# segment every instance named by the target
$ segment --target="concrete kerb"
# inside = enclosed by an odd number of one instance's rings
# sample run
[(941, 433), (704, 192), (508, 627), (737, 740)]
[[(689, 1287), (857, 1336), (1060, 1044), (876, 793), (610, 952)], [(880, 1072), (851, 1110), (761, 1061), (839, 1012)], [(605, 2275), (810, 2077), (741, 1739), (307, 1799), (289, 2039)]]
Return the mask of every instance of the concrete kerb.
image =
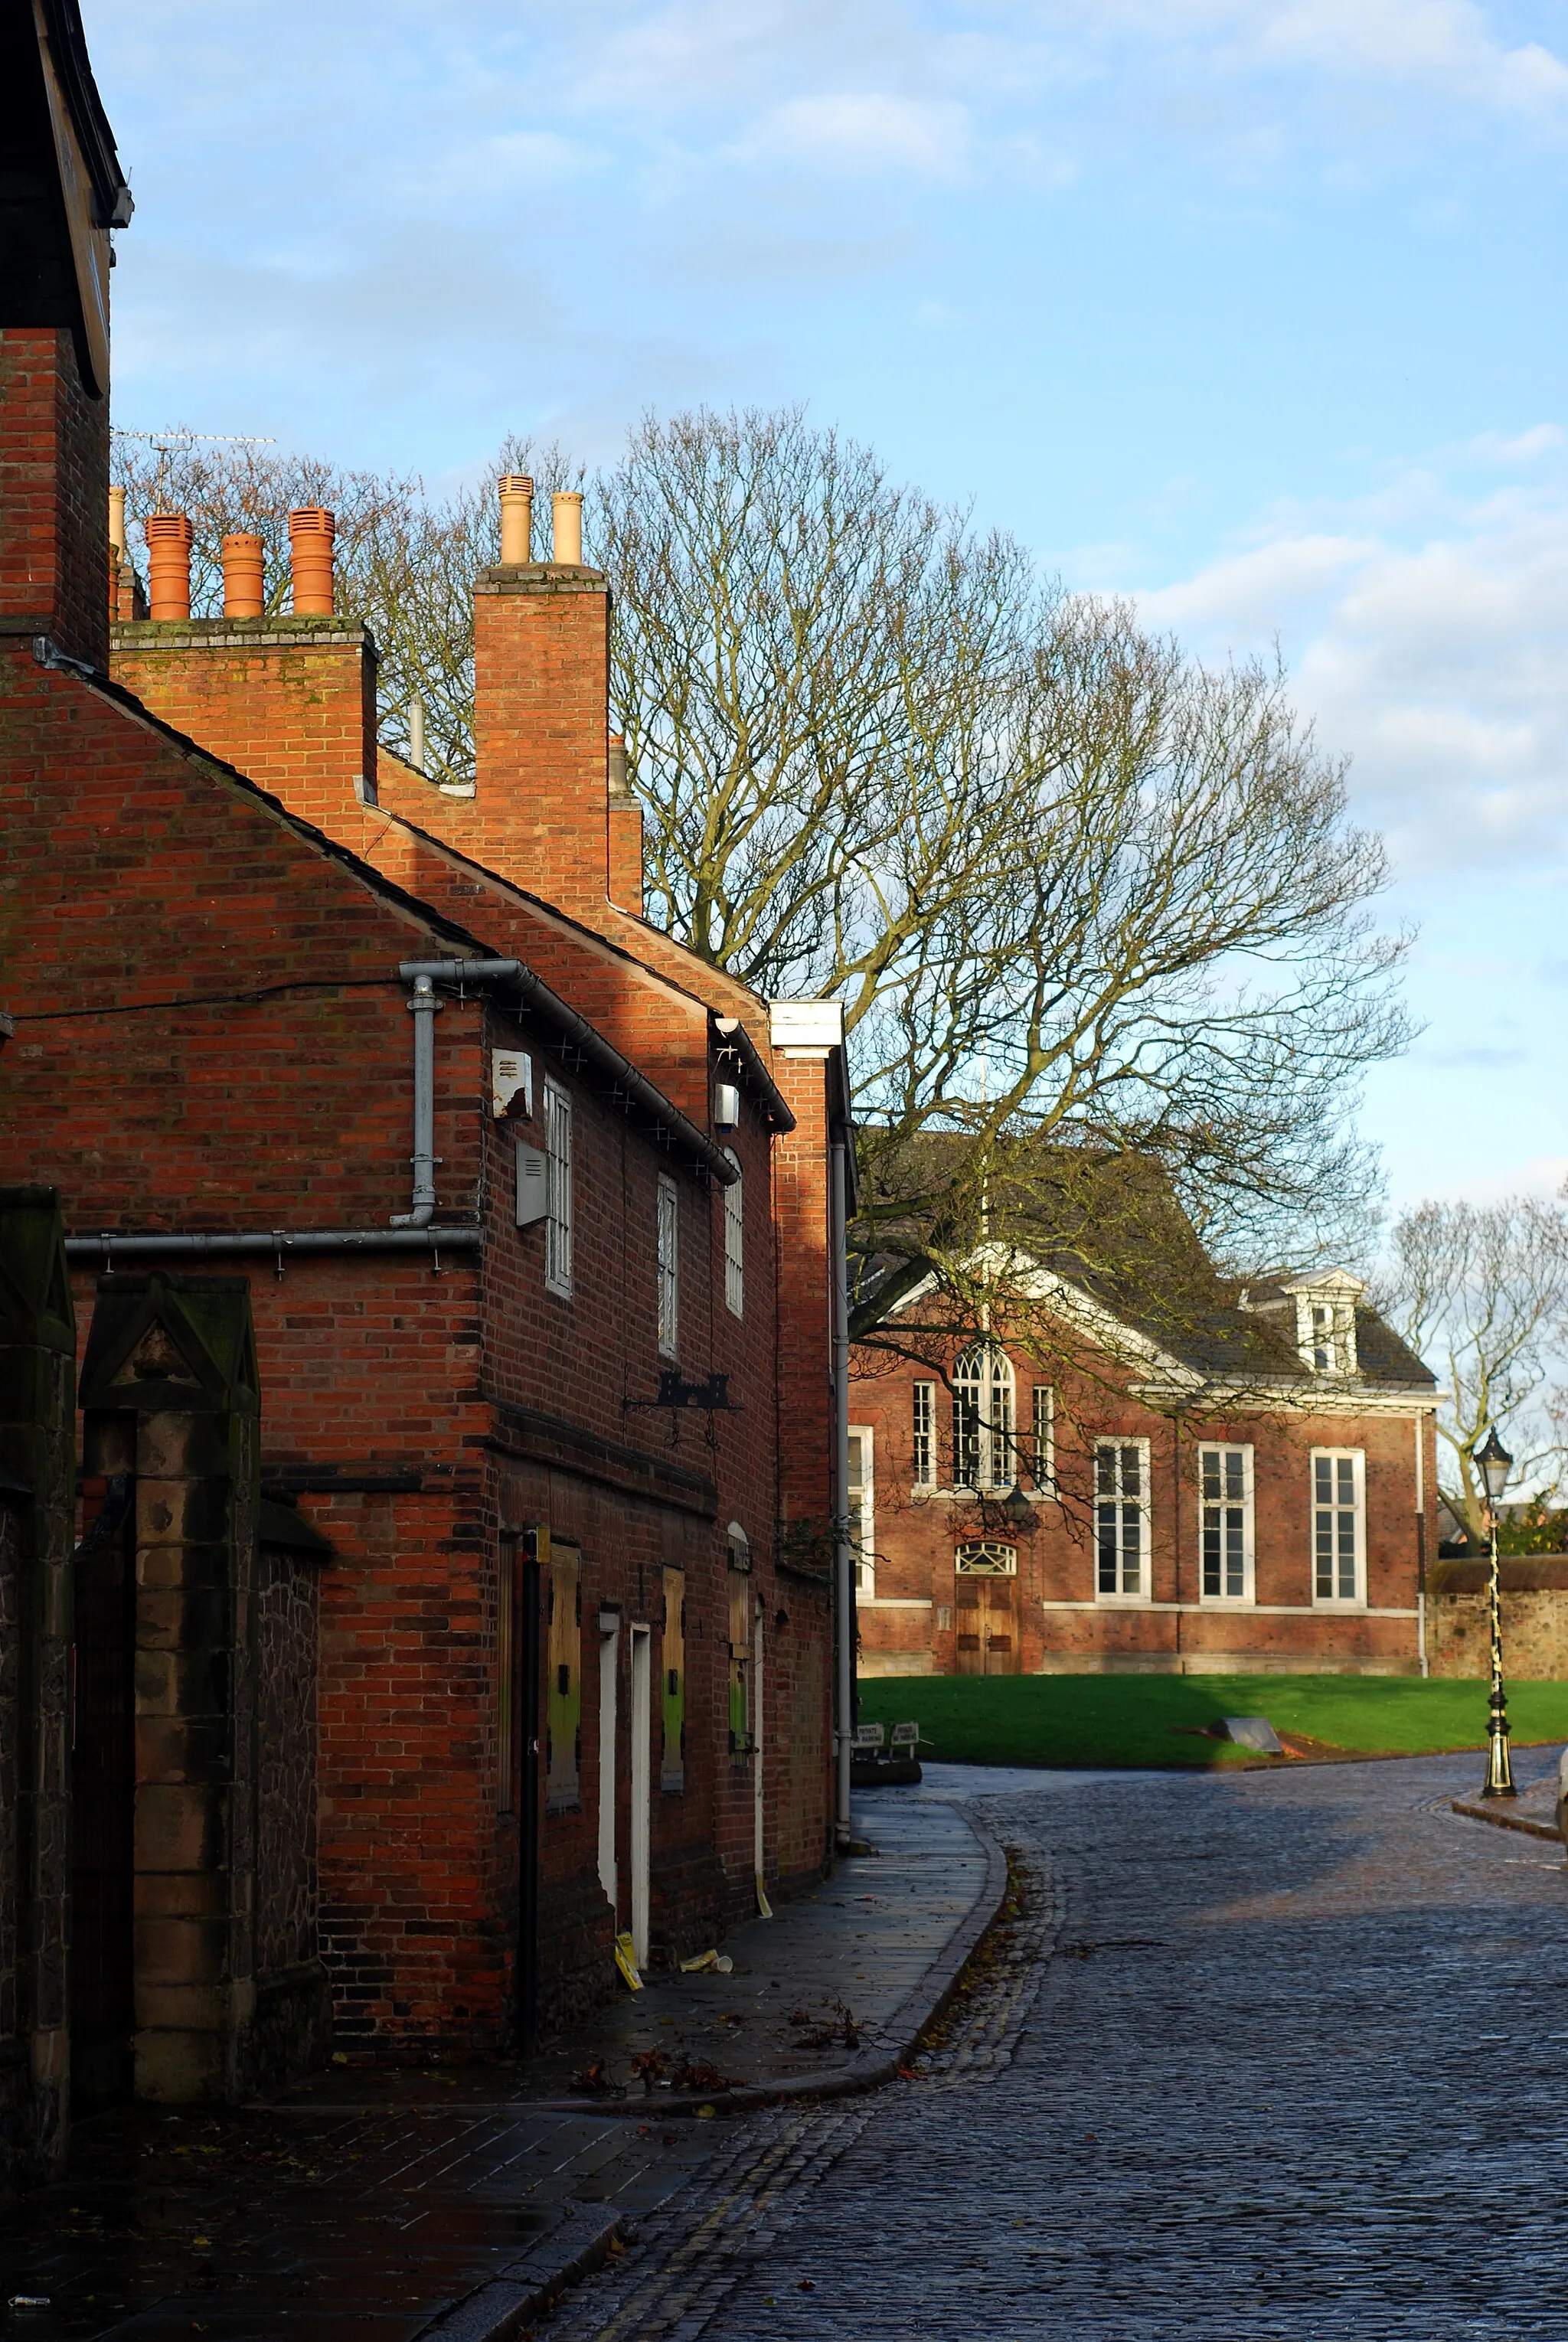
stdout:
[(1450, 1800), (1452, 1809), (1455, 1814), (1497, 1827), (1536, 1837), (1562, 1846), (1564, 1841), (1556, 1825), (1495, 1807), (1464, 1799)]
[(609, 2104), (582, 2097), (538, 2102), (547, 2111), (581, 2114), (588, 2107), (600, 2116), (646, 2122), (650, 2110), (662, 2119), (669, 2116), (696, 2116), (704, 2110), (724, 2117), (775, 2105), (836, 2097), (880, 2087), (891, 2079), (913, 2054), (923, 2032), (945, 2010), (956, 1990), (964, 1968), (999, 1911), (1006, 1892), (1007, 1867), (1004, 1850), (987, 1830), (966, 1815), (962, 1817), (986, 1856), (986, 1872), (971, 1909), (884, 2027), (895, 2045), (864, 2049), (841, 2066), (822, 2072), (741, 2086), (721, 2093), (682, 2093)]
[(624, 2228), (622, 2215), (606, 2215), (601, 2207), (582, 2207), (572, 2212), (524, 2257), (453, 2307), (444, 2310), (421, 2329), (420, 2342), (504, 2342), (549, 2311), (559, 2295), (604, 2264)]
[[(912, 2057), (924, 2031), (945, 2012), (959, 1987), (964, 1969), (1001, 1909), (1007, 1889), (1006, 1853), (989, 1830), (963, 1816), (987, 1858), (984, 1877), (969, 1911), (888, 2023), (882, 2044), (826, 2072), (746, 2086), (713, 2097), (689, 2094), (606, 2107), (594, 2103), (594, 2112), (645, 2120), (651, 2109), (662, 2119), (672, 2115), (695, 2116), (704, 2108), (728, 2117), (779, 2104), (822, 2100), (870, 2090), (889, 2082)], [(558, 2296), (606, 2262), (623, 2233), (623, 2217), (586, 2205), (572, 2212), (524, 2257), (421, 2328), (421, 2342), (507, 2342), (551, 2307)], [(584, 2112), (582, 2097), (544, 2103), (546, 2110)]]

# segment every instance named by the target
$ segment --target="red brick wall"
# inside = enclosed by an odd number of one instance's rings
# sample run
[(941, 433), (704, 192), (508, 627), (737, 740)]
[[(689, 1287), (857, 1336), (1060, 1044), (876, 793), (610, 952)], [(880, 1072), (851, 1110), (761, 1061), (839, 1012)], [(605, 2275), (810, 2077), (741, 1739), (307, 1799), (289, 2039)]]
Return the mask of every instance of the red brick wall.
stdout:
[(109, 571), (107, 527), (108, 400), (90, 398), (81, 382), (71, 332), (9, 327), (0, 334), (0, 627), (46, 634), (66, 654), (103, 668), (107, 659)]
[[(970, 1499), (916, 1492), (911, 1486), (912, 1383), (935, 1378), (939, 1453), (951, 1454), (951, 1396), (937, 1376), (870, 1351), (857, 1356), (849, 1415), (874, 1431), (875, 1598), (858, 1606), (863, 1672), (954, 1672), (959, 1664), (954, 1547), (961, 1539), (989, 1535), (1017, 1544), (1014, 1668), (1025, 1673), (1119, 1666), (1413, 1670), (1417, 1660), (1418, 1529), (1414, 1402), (1407, 1413), (1247, 1409), (1180, 1423), (1090, 1383), (1057, 1395), (1056, 1468), (1060, 1498), (1034, 1506), (1035, 1534), (1015, 1536)], [(1150, 1603), (1134, 1607), (1097, 1602), (1091, 1515), (1094, 1439), (1116, 1436), (1148, 1439), (1151, 1485)], [(1255, 1605), (1243, 1606), (1202, 1601), (1196, 1446), (1219, 1441), (1252, 1445), (1254, 1474)], [(1359, 1449), (1365, 1454), (1366, 1611), (1358, 1613), (1313, 1606), (1310, 1450), (1315, 1446)], [(1436, 1551), (1431, 1413), (1418, 1413), (1426, 1452), (1424, 1513), (1427, 1554)], [(1035, 1369), (1015, 1355), (1017, 1421), (1029, 1426)]]
[(366, 630), (349, 622), (318, 617), (135, 623), (113, 628), (113, 676), (161, 718), (283, 800), (292, 810), (360, 852), (364, 836), (364, 796), (374, 796), (377, 778), (374, 649)]

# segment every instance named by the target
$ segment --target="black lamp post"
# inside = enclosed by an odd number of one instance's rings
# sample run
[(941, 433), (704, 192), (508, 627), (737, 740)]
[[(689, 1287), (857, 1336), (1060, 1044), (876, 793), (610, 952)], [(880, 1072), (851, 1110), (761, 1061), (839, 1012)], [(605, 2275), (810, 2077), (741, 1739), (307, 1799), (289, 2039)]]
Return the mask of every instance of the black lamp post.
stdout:
[(1513, 1459), (1503, 1446), (1493, 1426), (1483, 1446), (1473, 1458), (1481, 1472), (1486, 1491), (1490, 1540), (1489, 1593), (1491, 1648), (1491, 1675), (1486, 1778), (1481, 1793), (1483, 1798), (1511, 1797), (1517, 1795), (1511, 1767), (1505, 1693), (1503, 1677), (1497, 1514)]
[(1034, 1506), (1022, 1487), (1020, 1480), (1015, 1479), (1008, 1494), (1002, 1503), (1001, 1510), (1007, 1527), (1015, 1534), (1034, 1535), (1038, 1525)]

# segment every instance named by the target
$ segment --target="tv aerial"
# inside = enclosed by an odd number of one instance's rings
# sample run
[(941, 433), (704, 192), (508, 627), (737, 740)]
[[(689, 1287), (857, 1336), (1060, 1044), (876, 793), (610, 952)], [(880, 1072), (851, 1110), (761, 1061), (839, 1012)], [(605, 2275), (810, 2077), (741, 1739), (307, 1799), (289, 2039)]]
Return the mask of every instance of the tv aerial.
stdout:
[(140, 431), (112, 426), (111, 437), (139, 441), (157, 449), (159, 459), (154, 495), (162, 502), (170, 456), (196, 444), (218, 444), (250, 446), (277, 444), (274, 435), (215, 434), (198, 432), (181, 425), (159, 431)]

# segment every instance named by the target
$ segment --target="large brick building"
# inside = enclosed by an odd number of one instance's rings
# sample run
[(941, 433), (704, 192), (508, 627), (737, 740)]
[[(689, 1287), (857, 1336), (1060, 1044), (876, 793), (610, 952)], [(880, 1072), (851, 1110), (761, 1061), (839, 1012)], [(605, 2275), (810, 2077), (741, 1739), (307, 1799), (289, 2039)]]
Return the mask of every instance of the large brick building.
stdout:
[[(4, 1395), (0, 1536), (0, 1632), (36, 1655), (75, 1641), (75, 1759), (66, 1767), (48, 1670), (0, 1675), (25, 1717), (30, 1779), (0, 1778), (0, 2027), (55, 2084), (15, 2115), (20, 2165), (57, 2152), (64, 2057), (81, 2097), (228, 2095), (322, 2053), (455, 2058), (505, 2051), (611, 1987), (618, 1930), (642, 1962), (681, 1956), (820, 1873), (832, 1847), (832, 1296), (844, 1231), (832, 1198), (849, 1111), (838, 1011), (829, 1004), (765, 1005), (643, 922), (636, 819), (606, 734), (607, 592), (581, 562), (531, 563), (526, 541), (477, 583), (479, 771), (472, 797), (454, 802), (376, 750), (372, 640), (332, 615), (329, 517), (295, 515), (295, 613), (280, 622), (247, 616), (245, 547), (234, 555), (229, 616), (193, 625), (179, 586), (189, 534), (174, 514), (155, 532), (151, 619), (109, 626), (140, 602), (107, 535), (107, 225), (127, 207), (70, 0), (5, 33), (16, 107), (15, 206), (32, 261), (0, 274), (0, 1161), (37, 1269), (14, 1286), (25, 1383)], [(31, 1458), (58, 1449), (62, 1383), (36, 1367), (70, 1320), (67, 1263), (80, 1356), (82, 1473), (74, 1622)], [(27, 1930), (74, 1897), (79, 1922), (54, 1998), (25, 1974)], [(46, 1788), (67, 1824), (42, 1869), (5, 1824)]]
[(1080, 1248), (1018, 1236), (988, 1331), (942, 1334), (929, 1288), (914, 1287), (892, 1315), (893, 1343), (857, 1350), (849, 1406), (862, 1675), (1279, 1670), (1414, 1673), (1423, 1666), (1425, 1566), (1437, 1551), (1433, 1377), (1366, 1303), (1361, 1282), (1341, 1270), (1244, 1283), (1217, 1274), (1174, 1201), (1144, 1168), (1129, 1181), (1092, 1171), (1084, 1236), (1124, 1222), (1121, 1275), (1086, 1266)]

